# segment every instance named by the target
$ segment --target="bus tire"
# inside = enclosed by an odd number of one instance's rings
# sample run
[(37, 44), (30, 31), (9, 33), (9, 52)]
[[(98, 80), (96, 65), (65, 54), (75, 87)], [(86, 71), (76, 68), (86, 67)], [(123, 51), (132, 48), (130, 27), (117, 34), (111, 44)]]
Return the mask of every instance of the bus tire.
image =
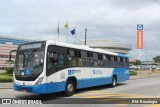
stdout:
[(111, 87), (115, 87), (117, 84), (117, 80), (116, 76), (113, 76), (112, 80)]
[(72, 96), (74, 94), (75, 90), (75, 84), (73, 80), (68, 80), (66, 84), (65, 93), (66, 96)]

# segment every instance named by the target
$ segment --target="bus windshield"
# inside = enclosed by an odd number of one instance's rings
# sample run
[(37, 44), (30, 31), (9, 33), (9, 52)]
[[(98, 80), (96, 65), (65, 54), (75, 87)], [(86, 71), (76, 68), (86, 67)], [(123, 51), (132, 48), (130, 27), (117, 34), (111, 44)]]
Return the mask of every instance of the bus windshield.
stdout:
[(15, 75), (24, 76), (36, 76), (42, 73), (43, 69), (44, 59), (44, 49), (40, 48), (40, 49), (33, 48), (35, 49), (19, 50), (18, 49), (16, 57), (15, 70)]

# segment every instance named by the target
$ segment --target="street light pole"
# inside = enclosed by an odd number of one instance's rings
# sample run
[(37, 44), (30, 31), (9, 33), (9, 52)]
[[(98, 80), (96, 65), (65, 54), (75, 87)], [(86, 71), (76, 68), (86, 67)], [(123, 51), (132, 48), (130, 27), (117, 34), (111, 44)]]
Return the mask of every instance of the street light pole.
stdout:
[(86, 42), (87, 32), (87, 28), (85, 28), (85, 44), (86, 46)]

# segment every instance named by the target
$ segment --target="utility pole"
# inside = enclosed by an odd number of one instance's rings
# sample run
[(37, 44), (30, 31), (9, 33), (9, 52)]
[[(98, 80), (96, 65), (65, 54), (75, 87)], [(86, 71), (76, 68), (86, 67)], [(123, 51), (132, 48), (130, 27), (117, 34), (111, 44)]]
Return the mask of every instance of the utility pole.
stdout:
[(86, 46), (86, 42), (87, 32), (87, 28), (85, 28), (85, 44)]

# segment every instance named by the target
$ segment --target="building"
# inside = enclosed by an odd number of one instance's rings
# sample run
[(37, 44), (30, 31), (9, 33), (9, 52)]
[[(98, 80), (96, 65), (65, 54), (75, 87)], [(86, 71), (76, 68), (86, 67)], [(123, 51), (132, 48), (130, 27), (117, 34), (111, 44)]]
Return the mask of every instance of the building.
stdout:
[[(123, 54), (129, 54), (129, 51), (132, 50), (132, 46), (129, 44), (117, 41), (112, 40), (108, 40), (104, 39), (105, 40), (97, 39), (95, 40), (88, 40), (86, 41), (86, 45), (87, 45), (92, 48), (97, 48), (104, 49), (104, 50), (113, 52)], [(84, 41), (81, 41), (81, 44), (84, 44)]]
[[(13, 64), (9, 64), (6, 62), (9, 58), (9, 52), (12, 50), (16, 50), (18, 46), (19, 45), (23, 43), (25, 43), (31, 41), (31, 40), (21, 38), (17, 38), (9, 36), (0, 36), (0, 69), (5, 69), (7, 67), (13, 67)], [(13, 55), (13, 60), (14, 60), (16, 53), (11, 54)]]

